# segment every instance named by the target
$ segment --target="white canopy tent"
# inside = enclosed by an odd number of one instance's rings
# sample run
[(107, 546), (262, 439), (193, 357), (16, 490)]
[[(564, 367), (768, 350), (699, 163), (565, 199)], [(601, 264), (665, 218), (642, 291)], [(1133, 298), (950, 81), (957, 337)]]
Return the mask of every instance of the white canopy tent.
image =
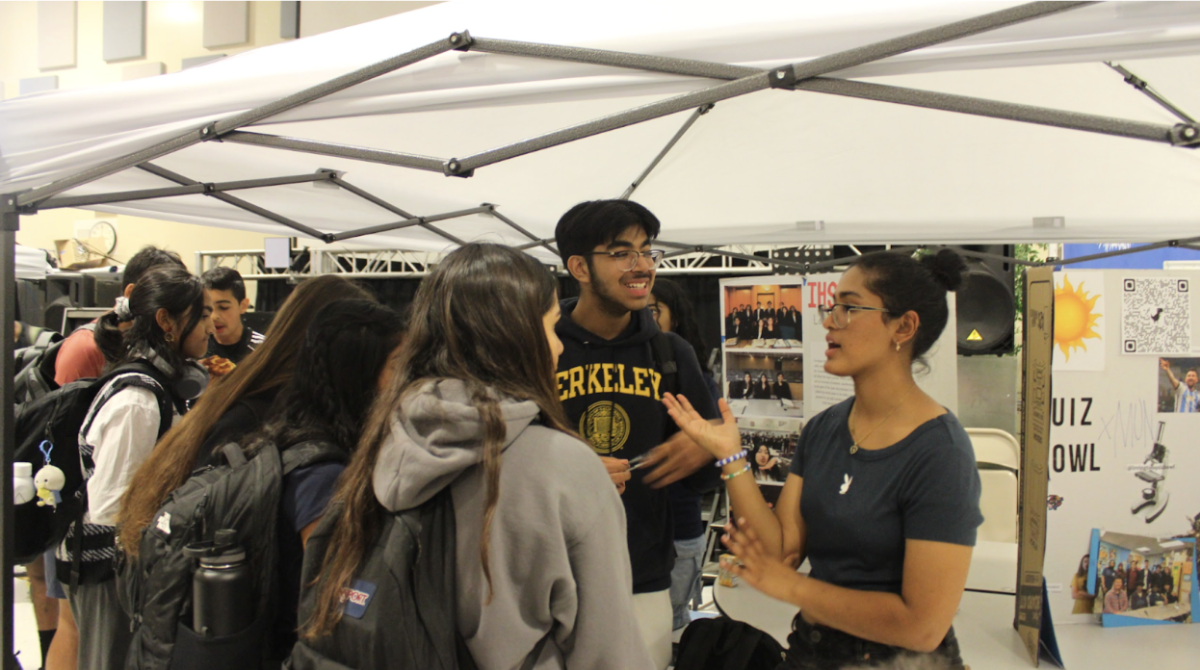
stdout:
[[(555, 257), (546, 242), (560, 214), (578, 201), (631, 194), (663, 219), (662, 239), (684, 245), (1072, 241), (1200, 241), (1200, 154), (1200, 129), (1187, 113), (1200, 114), (1200, 3), (951, 3), (843, 2), (629, 3), (619, 1), (587, 6), (576, 3), (447, 3), (352, 28), (257, 50), (176, 74), (94, 88), (29, 96), (0, 102), (0, 271), (3, 323), (14, 319), (14, 236), (22, 215), (53, 207), (91, 207), (148, 217), (320, 238), (415, 250), (445, 251), (459, 241), (481, 239), (522, 246), (550, 261)], [(12, 445), (12, 343), (6, 339), (0, 354), (0, 437)], [(0, 582), (0, 658), (11, 658), (12, 581)], [(1175, 111), (1132, 88), (1105, 61), (1117, 61), (1174, 103)], [(12, 479), (0, 476), (3, 534), (10, 533)], [(978, 114), (955, 114), (844, 96), (865, 96)], [(1070, 127), (1074, 130), (1001, 120), (988, 115)]]
[[(180, 73), (97, 88), (24, 97), (0, 103), (0, 194), (36, 189), (19, 197), (24, 210), (86, 203), (98, 194), (292, 176), (308, 179), (319, 170), (337, 170), (344, 188), (326, 180), (238, 191), (237, 197), (278, 216), (271, 218), (204, 195), (103, 203), (105, 211), (291, 235), (281, 218), (316, 233), (333, 234), (478, 208), (484, 202), (533, 235), (523, 234), (489, 210), (366, 235), (356, 243), (440, 252), (459, 240), (484, 239), (518, 245), (552, 237), (557, 216), (579, 200), (620, 196), (673, 138), (696, 107), (481, 167), (467, 180), (442, 174), (446, 162), (722, 83), (710, 78), (471, 51), (447, 51), (242, 128), (255, 133), (416, 155), (424, 170), (247, 144), (261, 138), (233, 130), (220, 141), (199, 142), (199, 130), (340, 76), (468, 30), (473, 37), (608, 50), (765, 69), (813, 59), (1018, 6), (1014, 3), (728, 3), (681, 12), (674, 3), (609, 4), (582, 11), (575, 5), (453, 2), (298, 41), (263, 48)], [(1164, 141), (1181, 119), (1132, 87), (1102, 61), (1118, 61), (1185, 111), (1200, 115), (1200, 3), (1115, 3), (1080, 7), (829, 73), (833, 77), (1128, 120), (1147, 141), (810, 92), (768, 89), (722, 100), (695, 122), (632, 194), (664, 220), (662, 239), (690, 244), (923, 243), (1058, 241), (1156, 241), (1200, 235), (1200, 154)], [(53, 183), (190, 133), (183, 147), (149, 162), (170, 172), (126, 169), (54, 195)], [(346, 184), (371, 194), (387, 205), (357, 197)], [(728, 79), (751, 70), (724, 69)], [(547, 247), (529, 251), (553, 259)]]

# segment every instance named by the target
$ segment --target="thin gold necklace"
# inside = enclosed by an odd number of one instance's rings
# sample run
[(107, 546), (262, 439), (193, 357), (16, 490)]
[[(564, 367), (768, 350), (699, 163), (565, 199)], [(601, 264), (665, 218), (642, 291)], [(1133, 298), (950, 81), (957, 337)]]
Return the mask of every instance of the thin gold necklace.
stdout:
[[(885, 423), (897, 412), (900, 407), (904, 405), (916, 387), (915, 382), (899, 403), (865, 435), (860, 439), (856, 439), (852, 444), (848, 452), (853, 455), (860, 449), (859, 445), (866, 440), (881, 426)], [(853, 432), (849, 427), (849, 420), (848, 422), (848, 430), (850, 433), (853, 440), (854, 438)], [(857, 409), (857, 402), (855, 406), (852, 410)]]

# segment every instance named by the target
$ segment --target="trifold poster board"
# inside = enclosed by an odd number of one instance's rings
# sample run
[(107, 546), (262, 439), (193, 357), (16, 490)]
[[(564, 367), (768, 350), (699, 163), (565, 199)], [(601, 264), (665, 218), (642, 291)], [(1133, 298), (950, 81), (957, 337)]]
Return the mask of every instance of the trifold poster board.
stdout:
[[(1055, 307), (1053, 389), (1051, 416), (1045, 573), (1054, 622), (1129, 626), (1189, 623), (1198, 604), (1195, 553), (1200, 506), (1200, 339), (1193, 313), (1200, 313), (1200, 272), (1171, 270), (1065, 270), (1054, 273)], [(1137, 644), (1124, 636), (1118, 644)]]
[[(738, 421), (745, 447), (752, 451), (751, 467), (769, 502), (773, 500), (771, 487), (785, 482), (800, 431), (806, 419), (854, 394), (852, 378), (838, 377), (825, 372), (826, 332), (816, 307), (834, 303), (840, 272), (805, 276), (766, 276), (733, 278), (721, 280), (723, 392)], [(949, 319), (942, 336), (926, 355), (927, 365), (918, 365), (917, 384), (952, 412), (957, 410), (956, 324), (954, 295), (948, 295)]]
[(1031, 268), (1025, 272), (1022, 342), (1022, 402), (1024, 409), (1022, 417), (1018, 571), (1018, 591), (1014, 624), (1036, 667), (1043, 655), (1062, 668), (1063, 664), (1056, 644), (1052, 622), (1049, 616), (1045, 582), (1043, 574), (1047, 538), (1046, 521), (1047, 459), (1050, 435), (1052, 335), (1055, 329), (1055, 309), (1052, 268)]

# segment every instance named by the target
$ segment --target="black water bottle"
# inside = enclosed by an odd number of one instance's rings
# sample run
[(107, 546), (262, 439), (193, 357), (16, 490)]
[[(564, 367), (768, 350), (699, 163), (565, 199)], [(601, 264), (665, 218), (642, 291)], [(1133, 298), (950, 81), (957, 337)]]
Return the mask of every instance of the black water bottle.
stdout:
[(225, 529), (216, 531), (213, 541), (190, 545), (185, 549), (186, 553), (199, 559), (199, 566), (193, 577), (194, 630), (203, 637), (224, 637), (243, 631), (253, 623), (255, 611), (254, 588), (244, 549), (237, 543), (236, 530)]

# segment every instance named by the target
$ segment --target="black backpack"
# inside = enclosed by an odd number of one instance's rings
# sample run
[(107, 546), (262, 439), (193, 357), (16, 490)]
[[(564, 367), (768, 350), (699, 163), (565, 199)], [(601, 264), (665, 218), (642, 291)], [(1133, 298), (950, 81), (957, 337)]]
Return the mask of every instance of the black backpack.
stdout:
[[(18, 405), (37, 399), (58, 388), (55, 378), (57, 356), (64, 340), (63, 336), (52, 330), (43, 330), (32, 345), (15, 351), (14, 402)], [(90, 323), (79, 328), (85, 330), (94, 330), (96, 324)]]
[[(476, 666), (456, 626), (456, 566), (455, 517), (449, 486), (420, 507), (384, 516), (378, 537), (369, 548), (346, 594), (343, 616), (331, 634), (311, 641), (300, 637), (284, 667), (291, 670), (335, 670), (387, 668), (421, 670), (474, 670)], [(337, 504), (331, 507), (309, 539), (304, 561), (299, 619), (302, 626), (311, 618), (320, 584), (321, 570), (334, 524), (342, 511)]]
[[(65, 474), (65, 485), (61, 493), (61, 501), (55, 506), (38, 506), (35, 501), (15, 506), (14, 558), (18, 564), (29, 563), (64, 539), (71, 524), (81, 519), (86, 507), (84, 483), (92, 467), (90, 456), (81, 455), (78, 440), (94, 403), (97, 410), (117, 391), (133, 386), (145, 388), (153, 392), (158, 400), (161, 419), (158, 434), (160, 438), (172, 424), (172, 398), (166, 390), (169, 384), (162, 373), (149, 362), (137, 361), (120, 367), (96, 379), (80, 379), (16, 407), (14, 462), (31, 462), (35, 473), (46, 464), (57, 466)], [(114, 382), (103, 399), (97, 397), (109, 381)], [(59, 575), (65, 583), (69, 575)]]
[(694, 620), (685, 628), (680, 641), (675, 666), (675, 670), (775, 670), (785, 658), (784, 650), (778, 642), (768, 634), (743, 622), (722, 617)]
[[(287, 650), (274, 650), (269, 642), (276, 615), (278, 559), (277, 532), (283, 477), (295, 469), (323, 462), (344, 462), (347, 454), (331, 442), (313, 441), (294, 445), (281, 453), (272, 445), (265, 445), (248, 455), (234, 442), (219, 449), (219, 464), (199, 467), (181, 487), (171, 493), (141, 536), (138, 559), (132, 559), (119, 552), (116, 561), (119, 599), (135, 627), (125, 666), (130, 670), (152, 670), (197, 668), (254, 669), (262, 667), (264, 660), (285, 655)], [(197, 560), (184, 552), (187, 545), (213, 541), (216, 530), (234, 529), (258, 590), (253, 594), (254, 622), (247, 630), (226, 637), (210, 638), (201, 636), (193, 630), (193, 581)]]

